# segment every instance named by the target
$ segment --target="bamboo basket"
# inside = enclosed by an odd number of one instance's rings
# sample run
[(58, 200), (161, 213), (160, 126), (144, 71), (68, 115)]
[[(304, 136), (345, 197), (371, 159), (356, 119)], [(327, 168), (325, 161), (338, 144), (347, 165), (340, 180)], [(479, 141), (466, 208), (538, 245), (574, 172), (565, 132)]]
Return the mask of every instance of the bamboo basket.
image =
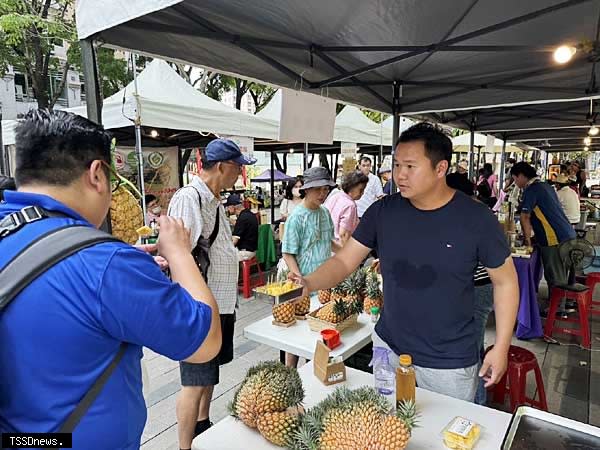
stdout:
[(353, 314), (341, 322), (336, 324), (329, 322), (323, 320), (316, 317), (316, 313), (320, 310), (316, 310), (306, 315), (306, 318), (310, 328), (312, 331), (319, 332), (325, 329), (334, 329), (340, 332), (352, 326), (358, 322), (358, 314)]

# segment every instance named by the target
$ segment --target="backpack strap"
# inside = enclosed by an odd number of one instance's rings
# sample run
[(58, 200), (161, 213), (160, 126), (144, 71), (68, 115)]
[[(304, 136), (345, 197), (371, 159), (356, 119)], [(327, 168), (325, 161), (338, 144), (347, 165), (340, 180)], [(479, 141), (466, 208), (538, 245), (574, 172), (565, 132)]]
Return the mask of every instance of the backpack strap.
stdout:
[[(103, 242), (122, 242), (115, 237), (92, 227), (80, 225), (69, 225), (49, 231), (33, 241), (14, 257), (5, 267), (0, 270), (0, 311), (4, 310), (26, 286), (56, 264), (81, 250)], [(110, 363), (86, 393), (59, 429), (60, 433), (72, 433), (93, 403), (116, 368), (123, 357), (127, 348), (127, 343), (121, 342), (119, 349)], [(18, 225), (11, 233), (22, 226)]]
[[(209, 237), (209, 246), (212, 246), (218, 235), (220, 226), (220, 211), (218, 206), (217, 208), (217, 212), (215, 224), (212, 232)], [(202, 200), (200, 191), (192, 185), (188, 185), (183, 188), (188, 187), (194, 189), (196, 192), (198, 197), (199, 207), (200, 211), (202, 208)], [(202, 237), (202, 233), (201, 231), (199, 238), (200, 240)]]

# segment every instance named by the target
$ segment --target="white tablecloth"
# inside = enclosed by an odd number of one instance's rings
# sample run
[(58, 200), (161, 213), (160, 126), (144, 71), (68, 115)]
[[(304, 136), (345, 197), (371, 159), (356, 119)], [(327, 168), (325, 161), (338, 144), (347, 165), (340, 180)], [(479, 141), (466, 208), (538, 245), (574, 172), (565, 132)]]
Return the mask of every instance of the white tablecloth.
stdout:
[[(420, 427), (415, 429), (406, 450), (446, 449), (442, 442), (441, 431), (457, 415), (473, 420), (483, 426), (483, 432), (475, 450), (499, 450), (511, 418), (509, 414), (417, 388), (416, 399), (418, 408), (421, 413)], [(280, 448), (271, 444), (259, 434), (259, 432), (228, 416), (195, 439), (192, 446), (193, 450), (232, 450), (236, 449), (267, 450), (275, 450)], [(312, 362), (303, 366), (299, 371), (306, 394), (304, 406), (310, 408), (322, 400), (338, 386), (345, 385), (351, 389), (366, 385), (373, 385), (373, 375), (347, 367), (347, 381), (333, 386), (324, 386), (313, 374)]]
[[(321, 333), (311, 331), (306, 320), (297, 320), (295, 324), (287, 328), (278, 326), (272, 324), (273, 317), (269, 316), (248, 326), (244, 330), (244, 336), (248, 339), (312, 360), (317, 340), (321, 340)], [(344, 360), (355, 353), (370, 342), (374, 326), (368, 314), (359, 314), (358, 323), (349, 328), (342, 331), (341, 336), (341, 345), (331, 352), (331, 356), (342, 356)], [(311, 311), (317, 310), (320, 306), (317, 298), (313, 296), (311, 300)]]

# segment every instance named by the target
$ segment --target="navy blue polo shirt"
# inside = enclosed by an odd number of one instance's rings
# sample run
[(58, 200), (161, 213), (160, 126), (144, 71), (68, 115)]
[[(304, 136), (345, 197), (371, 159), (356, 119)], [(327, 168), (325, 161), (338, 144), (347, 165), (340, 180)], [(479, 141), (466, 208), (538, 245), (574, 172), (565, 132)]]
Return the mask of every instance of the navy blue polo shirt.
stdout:
[(537, 243), (542, 246), (554, 246), (576, 237), (576, 234), (573, 227), (566, 216), (558, 198), (556, 191), (548, 183), (537, 180), (524, 189), (521, 207), (521, 211), (525, 213), (529, 213), (531, 218), (531, 223)]
[(398, 194), (387, 196), (373, 204), (366, 212), (353, 236), (360, 243), (378, 251), (384, 283), (384, 308), (375, 330), (396, 354), (410, 354), (415, 365), (428, 368), (449, 369), (470, 367), (478, 362), (477, 333), (474, 321), (474, 288), (473, 275), (479, 260), (487, 268), (499, 268), (510, 254), (507, 242), (497, 220), (488, 207), (457, 191), (451, 201), (439, 209), (428, 211), (419, 210)]
[[(195, 301), (183, 288), (166, 278), (150, 256), (124, 243), (110, 242), (95, 245), (65, 259), (27, 286), (0, 315), (0, 432), (55, 432), (116, 354), (122, 341), (129, 343), (126, 353), (100, 394), (73, 433), (73, 448), (81, 450), (138, 449), (146, 418), (146, 408), (142, 392), (141, 364), (142, 345), (175, 360), (184, 360), (196, 351), (205, 339), (211, 324), (211, 308)], [(91, 225), (77, 213), (48, 196), (7, 191), (5, 195), (6, 203), (0, 203), (0, 218), (29, 205), (38, 205), (48, 210), (66, 213), (69, 218), (49, 218), (28, 225), (0, 241), (0, 267), (4, 267), (10, 259), (35, 238), (48, 231), (69, 224)]]

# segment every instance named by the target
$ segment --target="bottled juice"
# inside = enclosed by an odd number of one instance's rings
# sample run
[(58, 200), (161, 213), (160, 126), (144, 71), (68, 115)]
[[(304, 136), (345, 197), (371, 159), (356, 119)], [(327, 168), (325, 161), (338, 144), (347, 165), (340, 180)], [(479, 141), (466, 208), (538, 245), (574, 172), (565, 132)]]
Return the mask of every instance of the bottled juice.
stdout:
[(415, 401), (416, 379), (414, 367), (412, 365), (412, 359), (410, 355), (402, 354), (399, 358), (400, 365), (398, 369), (396, 369), (396, 402), (398, 407), (401, 402), (405, 400), (410, 400)]

